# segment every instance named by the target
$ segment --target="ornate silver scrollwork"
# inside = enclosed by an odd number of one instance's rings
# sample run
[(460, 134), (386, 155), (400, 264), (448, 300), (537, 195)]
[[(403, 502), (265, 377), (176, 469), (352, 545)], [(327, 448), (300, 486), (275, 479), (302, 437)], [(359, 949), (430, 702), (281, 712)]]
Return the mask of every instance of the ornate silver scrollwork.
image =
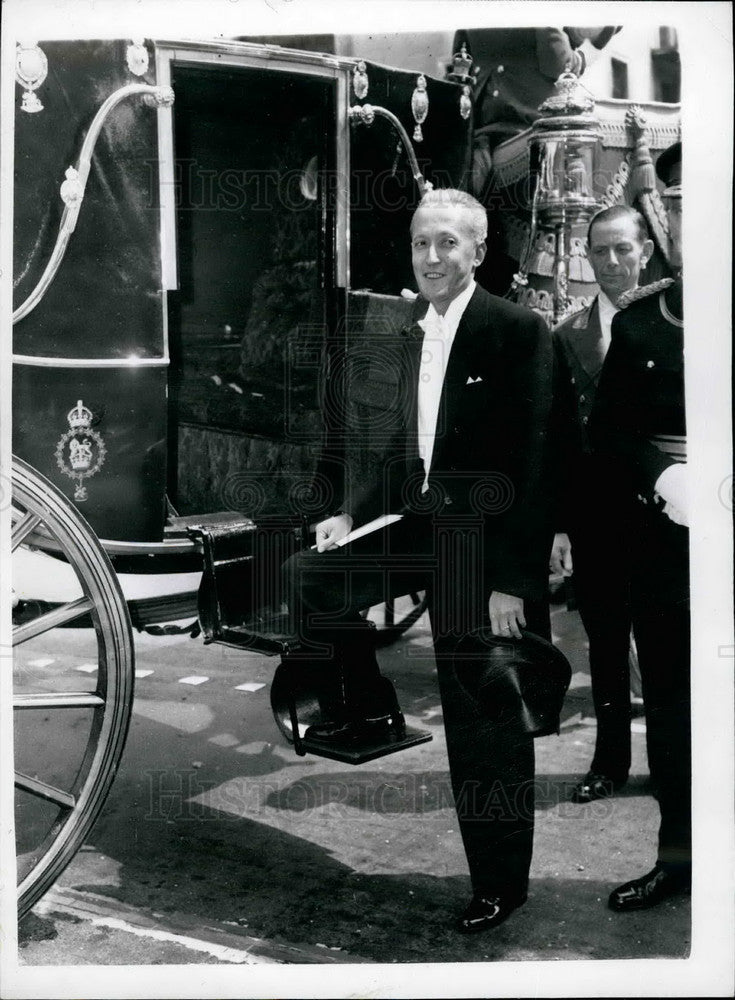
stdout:
[(361, 60), (355, 66), (353, 72), (353, 90), (357, 99), (362, 100), (367, 96), (369, 85), (365, 62)]
[(425, 76), (422, 73), (417, 79), (415, 88), (412, 95), (411, 102), (411, 107), (416, 125), (413, 135), (413, 141), (418, 142), (423, 141), (423, 133), (421, 127), (428, 115), (429, 103), (426, 87), (427, 83)]
[(354, 120), (360, 123), (368, 126), (372, 124), (375, 118), (375, 112), (373, 106), (368, 103), (363, 105), (356, 105), (351, 107), (348, 112), (350, 120)]
[(143, 39), (133, 39), (126, 51), (126, 61), (128, 69), (131, 73), (137, 76), (142, 76), (147, 72), (149, 65), (149, 54)]
[(175, 96), (173, 89), (167, 86), (158, 86), (143, 95), (142, 101), (147, 106), (153, 108), (159, 108), (170, 107), (174, 104)]
[(606, 188), (604, 193), (598, 200), (601, 208), (607, 208), (625, 202), (625, 190), (629, 180), (630, 174), (629, 160), (631, 155), (628, 151), (613, 175), (612, 181)]
[(83, 197), (84, 191), (83, 186), (80, 181), (78, 172), (73, 166), (69, 166), (65, 173), (65, 178), (60, 187), (60, 195), (64, 204), (68, 207), (72, 207), (79, 203)]
[(348, 112), (349, 120), (361, 124), (370, 125), (374, 122), (376, 115), (386, 118), (395, 128), (406, 151), (409, 161), (412, 174), (422, 196), (433, 187), (432, 183), (426, 180), (421, 173), (416, 155), (406, 130), (398, 118), (389, 110), (380, 106), (367, 104), (352, 106)]
[(157, 87), (141, 83), (134, 83), (122, 87), (109, 96), (97, 111), (84, 140), (77, 166), (68, 168), (66, 172), (66, 179), (61, 186), (61, 196), (65, 203), (56, 243), (42, 275), (34, 289), (22, 304), (13, 312), (12, 321), (16, 323), (30, 313), (42, 299), (55, 276), (66, 252), (69, 240), (76, 226), (91, 166), (92, 153), (107, 115), (122, 101), (131, 96), (153, 97), (153, 106), (166, 107), (173, 103), (174, 93), (170, 87)]
[(25, 88), (20, 109), (31, 114), (43, 110), (43, 106), (35, 92), (45, 81), (48, 71), (48, 61), (46, 56), (35, 41), (19, 42), (16, 49), (16, 81)]

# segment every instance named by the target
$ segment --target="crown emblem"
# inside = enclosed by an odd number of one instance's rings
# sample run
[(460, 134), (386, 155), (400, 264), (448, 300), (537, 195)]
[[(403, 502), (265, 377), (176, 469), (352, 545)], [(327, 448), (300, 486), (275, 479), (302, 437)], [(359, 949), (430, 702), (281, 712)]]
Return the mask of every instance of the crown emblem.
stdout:
[(452, 58), (453, 62), (452, 66), (446, 75), (448, 79), (464, 84), (472, 82), (471, 71), (473, 60), (472, 56), (468, 53), (465, 43), (463, 43), (460, 51), (454, 54)]
[(80, 399), (77, 404), (67, 415), (67, 420), (70, 428), (75, 431), (88, 430), (91, 426), (93, 415), (91, 410), (83, 405), (83, 401)]
[(88, 500), (88, 491), (83, 481), (95, 475), (104, 463), (106, 455), (106, 448), (103, 438), (97, 431), (92, 429), (93, 413), (80, 399), (67, 415), (69, 430), (64, 433), (57, 443), (55, 456), (59, 470), (75, 482), (74, 501), (81, 502)]

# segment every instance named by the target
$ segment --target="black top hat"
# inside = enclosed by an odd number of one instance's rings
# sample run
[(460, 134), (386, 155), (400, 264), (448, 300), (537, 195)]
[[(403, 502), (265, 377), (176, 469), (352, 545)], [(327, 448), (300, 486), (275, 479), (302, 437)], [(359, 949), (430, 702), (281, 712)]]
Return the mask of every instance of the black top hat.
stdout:
[(677, 141), (663, 151), (657, 159), (655, 167), (657, 176), (667, 187), (681, 182), (680, 177), (680, 171), (682, 156), (682, 146), (681, 141)]
[(571, 668), (564, 654), (549, 642), (531, 632), (523, 631), (521, 640), (496, 636), (487, 628), (467, 633), (458, 643), (453, 654), (454, 672), (461, 686), (478, 704), (485, 717), (500, 724), (516, 717), (527, 734), (536, 737), (559, 732), (561, 708), (571, 679)]

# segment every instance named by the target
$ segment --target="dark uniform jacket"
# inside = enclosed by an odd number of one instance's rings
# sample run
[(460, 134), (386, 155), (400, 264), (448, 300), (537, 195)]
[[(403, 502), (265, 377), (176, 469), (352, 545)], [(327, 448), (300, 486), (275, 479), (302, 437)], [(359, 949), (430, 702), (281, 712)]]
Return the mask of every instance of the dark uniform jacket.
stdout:
[(655, 483), (662, 472), (677, 459), (653, 442), (654, 438), (685, 437), (683, 333), (683, 325), (673, 323), (666, 315), (666, 297), (680, 295), (680, 285), (673, 285), (670, 289), (639, 300), (617, 314), (612, 323), (612, 341), (599, 386), (593, 421), (594, 440), (598, 447), (615, 456), (628, 469), (636, 496), (648, 501), (653, 499)]
[[(348, 466), (348, 486), (343, 508), (352, 512), (356, 525), (382, 513), (414, 512), (483, 522), (485, 589), (531, 598), (540, 596), (546, 587), (550, 514), (545, 477), (548, 421), (551, 403), (552, 348), (550, 335), (543, 320), (531, 311), (494, 296), (477, 286), (457, 328), (444, 380), (432, 459), (429, 494), (420, 493), (425, 471), (417, 451), (417, 391), (423, 330), (416, 322), (404, 331), (401, 344), (389, 357), (381, 350), (353, 389), (352, 428), (361, 433), (365, 448), (377, 449), (382, 456), (382, 474), (365, 483)], [(429, 305), (419, 299), (414, 316), (423, 318)]]
[(688, 595), (688, 530), (667, 518), (655, 496), (655, 484), (662, 472), (677, 460), (675, 452), (686, 448), (686, 429), (684, 387), (683, 324), (671, 319), (671, 312), (681, 314), (681, 283), (677, 282), (664, 292), (658, 292), (633, 303), (615, 316), (612, 326), (612, 340), (601, 377), (590, 423), (591, 440), (601, 457), (608, 462), (634, 501), (632, 526), (634, 555), (637, 564), (638, 592), (651, 602), (684, 601)]
[(570, 62), (579, 74), (583, 67), (582, 57), (576, 54), (569, 34), (562, 28), (501, 28), (482, 30), (458, 31), (455, 35), (453, 51), (458, 52), (464, 43), (479, 70), (475, 92), (475, 130), (489, 126), (491, 131), (497, 131), (503, 139), (527, 129), (538, 117), (538, 107), (553, 91), (553, 85)]
[(560, 381), (559, 391), (565, 391), (574, 404), (573, 410), (576, 426), (575, 435), (584, 454), (590, 453), (588, 425), (596, 392), (606, 353), (600, 323), (598, 297), (586, 308), (570, 317), (553, 330), (553, 337)]
[(589, 422), (606, 354), (599, 317), (599, 300), (596, 296), (591, 304), (559, 325), (553, 332), (555, 370), (552, 427), (552, 473), (555, 486), (555, 529), (573, 534), (584, 526), (594, 531), (615, 527), (610, 522), (620, 519), (627, 497), (616, 480), (609, 475), (608, 465), (593, 454), (589, 436)]

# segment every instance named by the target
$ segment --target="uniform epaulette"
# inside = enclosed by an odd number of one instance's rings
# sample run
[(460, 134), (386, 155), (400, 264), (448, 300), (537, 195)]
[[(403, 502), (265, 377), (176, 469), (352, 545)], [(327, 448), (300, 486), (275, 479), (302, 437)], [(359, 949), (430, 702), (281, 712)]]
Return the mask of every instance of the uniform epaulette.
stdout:
[(617, 301), (617, 308), (624, 309), (632, 303), (646, 297), (661, 291), (671, 286), (674, 282), (674, 278), (665, 278), (647, 285), (628, 290), (621, 295)]

